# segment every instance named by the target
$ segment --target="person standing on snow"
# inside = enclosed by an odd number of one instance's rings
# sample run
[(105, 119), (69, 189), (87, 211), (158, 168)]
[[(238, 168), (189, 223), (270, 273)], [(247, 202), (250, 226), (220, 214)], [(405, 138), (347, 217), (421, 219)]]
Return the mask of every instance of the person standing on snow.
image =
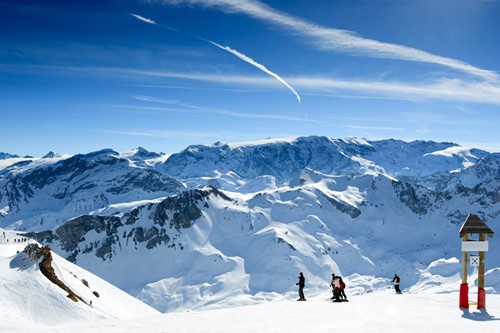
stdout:
[(394, 274), (394, 277), (392, 281), (390, 282), (394, 283), (394, 287), (397, 294), (402, 294), (402, 293), (399, 286), (400, 282), (400, 279), (398, 275), (396, 274)]
[(299, 281), (295, 284), (299, 286), (299, 291), (298, 289), (299, 294), (299, 298), (298, 301), (306, 301), (303, 290), (305, 286), (305, 277), (304, 277), (302, 272), (300, 272), (299, 277)]
[(332, 278), (330, 286), (332, 289), (332, 295), (331, 299), (335, 299), (335, 287), (334, 282), (336, 277), (334, 273), (332, 274)]
[(340, 298), (340, 276), (335, 276), (333, 279), (332, 283), (333, 287), (333, 296), (334, 302), (338, 302), (341, 301)]
[(347, 296), (346, 298), (345, 290), (344, 292), (346, 286), (342, 279), (342, 277), (339, 277), (340, 290), (339, 291), (339, 299), (343, 301), (347, 301)]

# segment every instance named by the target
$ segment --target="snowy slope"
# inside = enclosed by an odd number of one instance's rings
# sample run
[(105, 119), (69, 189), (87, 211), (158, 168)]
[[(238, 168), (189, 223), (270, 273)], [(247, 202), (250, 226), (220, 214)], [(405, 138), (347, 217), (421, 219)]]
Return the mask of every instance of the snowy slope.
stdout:
[(130, 332), (175, 333), (230, 333), (239, 332), (243, 333), (266, 332), (274, 333), (283, 332), (298, 333), (307, 332), (324, 333), (339, 332), (362, 333), (366, 332), (415, 333), (428, 332), (445, 333), (468, 332), (499, 333), (500, 295), (487, 295), (487, 310), (479, 311), (472, 306), (468, 309), (458, 309), (458, 293), (436, 294), (411, 294), (395, 295), (388, 288), (365, 295), (350, 297), (348, 303), (333, 303), (326, 300), (327, 295), (309, 298), (307, 302), (297, 302), (291, 297), (273, 302), (263, 301), (257, 305), (247, 306), (242, 303), (236, 303), (230, 308), (205, 311), (189, 311), (149, 316), (141, 318), (120, 320), (116, 319), (85, 321), (59, 324), (54, 326), (35, 325), (31, 322), (16, 322), (0, 317), (0, 331), (5, 332), (30, 332), (46, 333), (53, 332), (126, 333)]
[[(23, 237), (13, 232), (0, 229), (0, 304), (1, 314), (0, 327), (7, 317), (11, 322), (25, 322), (52, 325), (82, 320), (112, 319), (124, 319), (155, 314), (155, 310), (87, 271), (69, 262), (53, 253), (53, 267), (59, 279), (78, 295), (82, 297), (87, 303), (75, 302), (69, 299), (66, 292), (51, 282), (41, 273), (37, 262), (32, 261), (23, 250), (30, 241), (19, 242)], [(92, 300), (92, 307), (88, 305)], [(89, 285), (84, 285), (83, 280)], [(6, 331), (0, 328), (2, 332)]]
[[(434, 262), (424, 270), (420, 282), (408, 288), (408, 282), (402, 279), (404, 295), (395, 295), (389, 281), (368, 276), (353, 275), (346, 278), (349, 303), (333, 303), (329, 300), (330, 294), (327, 283), (317, 290), (308, 287), (313, 276), (306, 274), (306, 302), (296, 302), (296, 286), (283, 293), (269, 293), (254, 297), (243, 294), (237, 295), (221, 304), (208, 304), (197, 311), (182, 311), (160, 314), (86, 271), (54, 255), (54, 266), (61, 279), (86, 300), (93, 300), (93, 307), (69, 300), (63, 291), (46, 280), (33, 263), (17, 252), (22, 250), (26, 243), (12, 242), (22, 237), (6, 230), (6, 239), (0, 239), (0, 331), (12, 333), (23, 332), (90, 332), (94, 333), (135, 332), (204, 332), (329, 332), (338, 330), (352, 332), (380, 331), (387, 332), (465, 332), (479, 330), (483, 332), (498, 332), (498, 321), (500, 317), (500, 295), (494, 294), (491, 287), (487, 287), (486, 310), (478, 311), (472, 303), (469, 309), (459, 309), (457, 291), (461, 278), (453, 273), (457, 260), (441, 260)], [(471, 271), (469, 302), (476, 301), (474, 278), (478, 272)], [(487, 272), (486, 280), (500, 281), (500, 270)], [(237, 283), (240, 277), (233, 275), (225, 278)], [(99, 291), (100, 298), (95, 297), (90, 291)], [(82, 283), (82, 278), (88, 282), (89, 288)]]

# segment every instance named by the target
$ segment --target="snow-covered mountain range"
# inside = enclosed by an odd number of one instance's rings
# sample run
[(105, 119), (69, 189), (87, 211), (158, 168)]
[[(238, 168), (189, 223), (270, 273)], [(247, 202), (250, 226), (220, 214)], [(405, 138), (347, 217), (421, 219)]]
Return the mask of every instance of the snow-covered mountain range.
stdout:
[[(101, 277), (163, 312), (187, 308), (216, 307), (231, 304), (231, 300), (244, 298), (250, 303), (294, 292), (298, 271), (305, 272), (308, 293), (319, 293), (328, 288), (331, 272), (346, 277), (350, 293), (359, 294), (371, 291), (384, 284), (397, 272), (403, 278), (403, 288), (438, 288), (445, 281), (460, 281), (460, 227), (469, 213), (479, 215), (495, 232), (500, 224), (500, 154), (461, 147), (455, 144), (424, 141), (405, 142), (396, 140), (370, 141), (362, 139), (335, 139), (324, 137), (298, 137), (300, 138), (233, 144), (195, 145), (170, 156), (148, 152), (142, 148), (121, 154), (109, 149), (82, 155), (66, 156), (53, 153), (39, 159), (7, 156), (0, 163), (0, 226), (25, 232), (60, 255)], [(486, 283), (489, 292), (500, 292), (500, 257), (488, 254)], [(500, 248), (498, 236), (489, 240), (492, 251)]]

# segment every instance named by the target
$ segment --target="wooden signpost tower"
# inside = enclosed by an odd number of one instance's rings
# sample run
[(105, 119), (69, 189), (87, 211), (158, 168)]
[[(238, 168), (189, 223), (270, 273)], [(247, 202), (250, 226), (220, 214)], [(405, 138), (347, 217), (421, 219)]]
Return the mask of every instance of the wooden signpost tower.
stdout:
[[(485, 254), (488, 250), (488, 243), (486, 240), (486, 235), (492, 238), (494, 233), (477, 215), (469, 214), (460, 230), (460, 236), (462, 239), (462, 283), (460, 287), (460, 295), (459, 306), (462, 308), (469, 308), (467, 275), (467, 263), (470, 261), (471, 266), (478, 266), (478, 292), (477, 309), (481, 309), (485, 308), (485, 301), (484, 278), (485, 268), (484, 264), (485, 258)], [(478, 240), (469, 239), (469, 235), (478, 235)], [(468, 252), (478, 252), (480, 255), (471, 255), (470, 258)]]

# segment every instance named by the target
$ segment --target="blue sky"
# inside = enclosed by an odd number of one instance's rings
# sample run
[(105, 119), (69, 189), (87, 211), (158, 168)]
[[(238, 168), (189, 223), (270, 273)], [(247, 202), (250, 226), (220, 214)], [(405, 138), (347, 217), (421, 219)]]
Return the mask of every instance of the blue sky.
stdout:
[(372, 140), (387, 139), (447, 141), (495, 152), (500, 151), (500, 0), (296, 0), (282, 1), (218, 0), (136, 1), (132, 0), (46, 1), (20, 1), (0, 1), (0, 108), (1, 112), (0, 151), (21, 155), (41, 156), (50, 150), (68, 154), (85, 153), (109, 147), (122, 152), (141, 146), (156, 152), (175, 153), (192, 144), (248, 141), (295, 136), (322, 135), (339, 138), (356, 136)]

